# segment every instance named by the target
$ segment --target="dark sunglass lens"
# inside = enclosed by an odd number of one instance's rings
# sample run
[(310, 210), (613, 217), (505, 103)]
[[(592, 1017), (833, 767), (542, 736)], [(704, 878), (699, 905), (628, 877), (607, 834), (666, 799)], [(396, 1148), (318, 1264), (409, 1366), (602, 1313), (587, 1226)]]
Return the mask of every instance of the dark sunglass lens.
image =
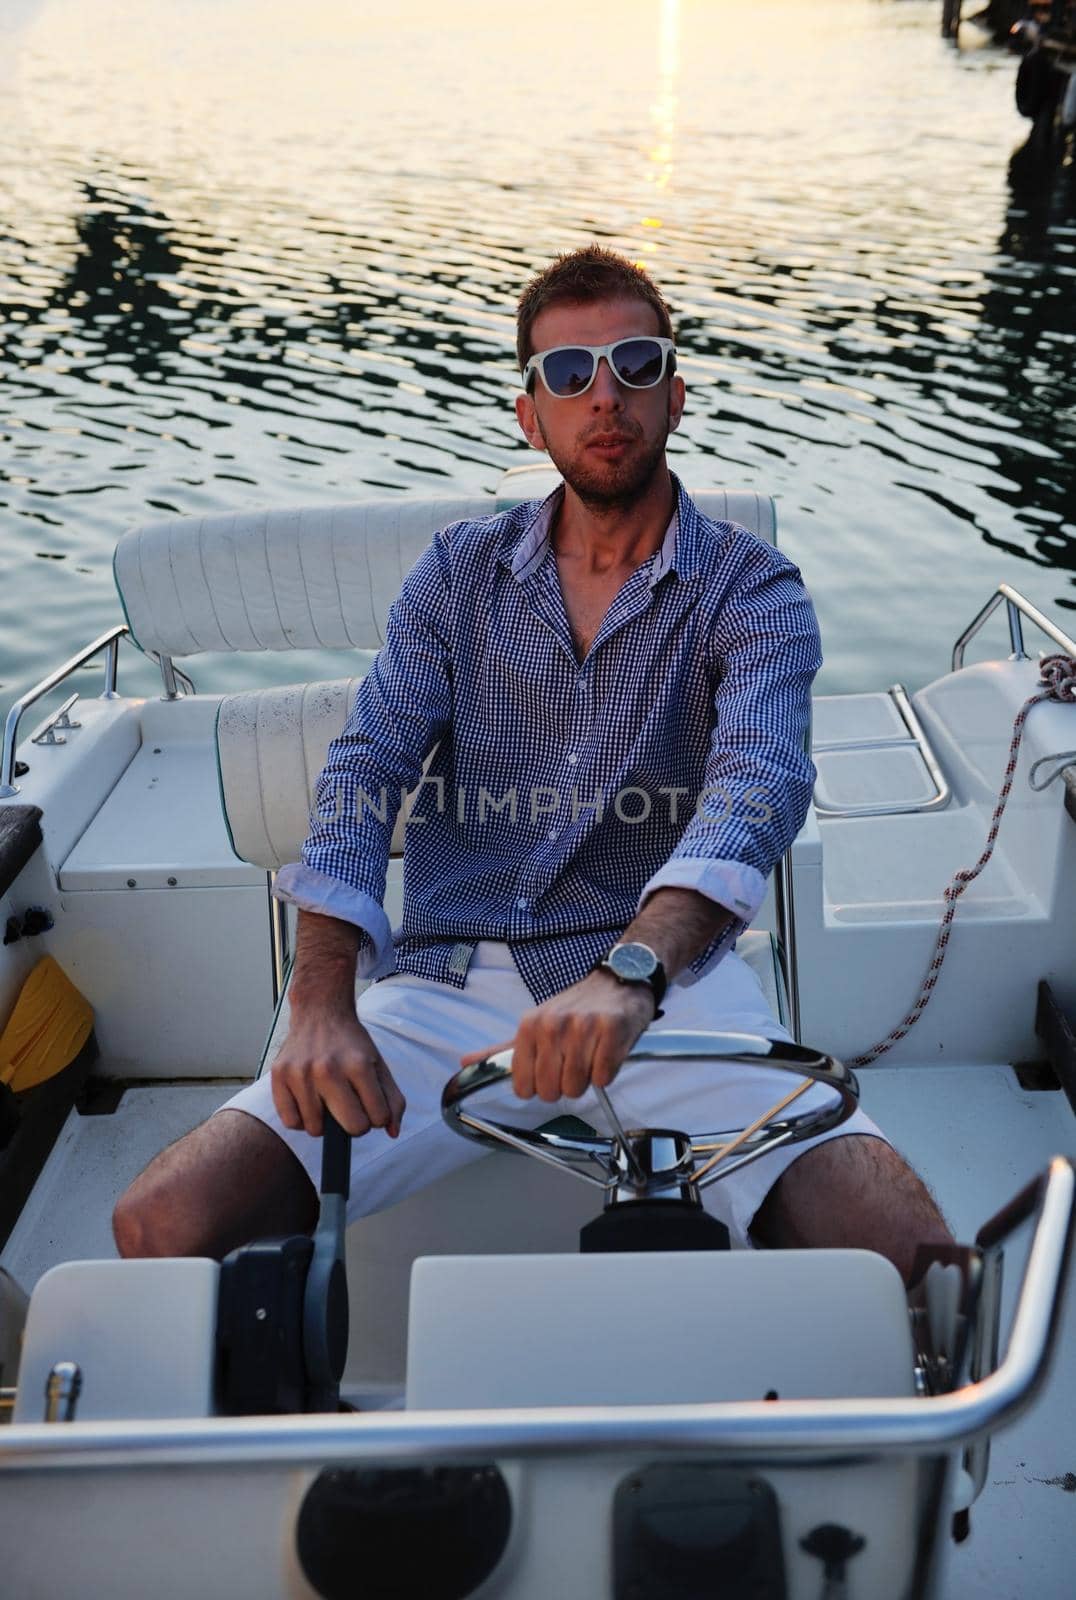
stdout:
[(618, 345), (614, 353), (614, 360), (617, 373), (623, 382), (633, 387), (645, 387), (654, 385), (659, 381), (663, 368), (663, 349), (654, 339), (639, 339), (626, 341)]
[(592, 377), (594, 363), (591, 353), (584, 348), (564, 348), (551, 353), (543, 359), (545, 383), (552, 393), (561, 397), (568, 397), (579, 393), (586, 388)]

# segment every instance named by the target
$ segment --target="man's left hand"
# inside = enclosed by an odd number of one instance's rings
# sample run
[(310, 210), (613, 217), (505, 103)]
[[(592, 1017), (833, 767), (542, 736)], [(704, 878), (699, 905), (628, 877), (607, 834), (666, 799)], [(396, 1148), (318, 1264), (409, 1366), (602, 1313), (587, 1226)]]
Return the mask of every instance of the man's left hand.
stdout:
[(596, 971), (522, 1016), (515, 1039), (462, 1057), (462, 1066), (478, 1062), (510, 1046), (513, 1050), (513, 1088), (521, 1099), (537, 1097), (546, 1102), (582, 1097), (591, 1083), (604, 1088), (610, 1085), (636, 1041), (654, 1019), (655, 1001), (647, 985), (621, 985), (610, 975)]

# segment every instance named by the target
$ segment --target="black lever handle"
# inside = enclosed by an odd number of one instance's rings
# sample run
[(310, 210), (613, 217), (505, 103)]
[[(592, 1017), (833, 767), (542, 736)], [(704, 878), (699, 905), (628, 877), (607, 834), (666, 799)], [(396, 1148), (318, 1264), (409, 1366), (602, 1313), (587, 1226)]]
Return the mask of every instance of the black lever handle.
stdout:
[(350, 1151), (351, 1135), (344, 1130), (326, 1106), (323, 1111), (323, 1146), (321, 1188), (321, 1195), (340, 1195), (346, 1202), (350, 1191)]
[(323, 1144), (320, 1218), (314, 1235), (314, 1249), (307, 1275), (304, 1300), (303, 1333), (304, 1352), (309, 1392), (309, 1407), (313, 1410), (337, 1410), (339, 1399), (339, 1382), (346, 1360), (349, 1318), (345, 1262), (346, 1205), (350, 1186), (350, 1136), (325, 1107), (323, 1114)]

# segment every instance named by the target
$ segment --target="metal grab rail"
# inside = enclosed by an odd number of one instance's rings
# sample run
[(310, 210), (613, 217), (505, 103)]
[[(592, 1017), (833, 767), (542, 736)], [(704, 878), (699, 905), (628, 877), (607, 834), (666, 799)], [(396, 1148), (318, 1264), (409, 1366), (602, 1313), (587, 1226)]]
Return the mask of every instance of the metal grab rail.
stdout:
[[(61, 684), (65, 679), (103, 649), (108, 651), (105, 667), (105, 686), (100, 698), (115, 698), (117, 689), (119, 641), (126, 636), (135, 645), (126, 623), (113, 627), (35, 686), (13, 704), (6, 719), (2, 755), (0, 759), (0, 798), (10, 798), (21, 792), (14, 781), (17, 734), (22, 715), (32, 705)], [(173, 664), (170, 658), (160, 656), (155, 652), (141, 652), (158, 665), (162, 673), (167, 699), (176, 699), (180, 688), (186, 694), (195, 694), (195, 685), (187, 674)]]
[(1076, 643), (1013, 587), (1001, 582), (996, 591), (957, 640), (953, 649), (951, 671), (962, 669), (966, 645), (979, 631), (1004, 598), (1007, 606), (1009, 631), (1013, 649), (1010, 659), (1023, 660), (1030, 659), (1024, 649), (1022, 616), (1026, 616), (1057, 645), (1071, 655), (1076, 656)]
[(828, 805), (815, 794), (813, 804), (819, 817), (859, 817), (924, 813), (945, 808), (952, 797), (951, 789), (925, 731), (917, 716), (904, 686), (898, 683), (889, 687), (888, 694), (907, 731), (904, 736), (889, 735), (844, 741), (824, 741), (814, 744), (812, 753), (845, 752), (903, 749), (917, 752), (934, 787), (934, 794), (924, 801), (900, 801), (893, 803), (856, 803), (844, 806)]
[(8, 713), (5, 725), (2, 755), (0, 759), (0, 798), (9, 798), (21, 792), (14, 781), (18, 727), (24, 712), (102, 650), (108, 650), (105, 665), (105, 685), (101, 698), (115, 697), (118, 672), (119, 640), (130, 632), (125, 624), (114, 626), (36, 685), (13, 704)]
[(156, 663), (160, 670), (165, 691), (163, 698), (167, 700), (179, 699), (180, 689), (184, 695), (192, 695), (196, 693), (195, 684), (188, 674), (174, 664), (172, 658), (154, 651), (144, 651), (132, 638), (131, 642), (150, 660)]
[(549, 1458), (577, 1452), (714, 1453), (739, 1461), (812, 1460), (851, 1456), (938, 1455), (981, 1438), (1022, 1412), (1042, 1382), (1056, 1334), (1073, 1233), (1076, 1163), (1057, 1156), (1033, 1186), (984, 1230), (991, 1246), (1038, 1200), (1038, 1214), (1005, 1357), (997, 1370), (959, 1391), (925, 1398), (724, 1402), (691, 1405), (452, 1411), (194, 1420), (11, 1425), (0, 1432), (0, 1472), (151, 1466), (252, 1465), (286, 1467), (304, 1464), (424, 1464), (505, 1458)]

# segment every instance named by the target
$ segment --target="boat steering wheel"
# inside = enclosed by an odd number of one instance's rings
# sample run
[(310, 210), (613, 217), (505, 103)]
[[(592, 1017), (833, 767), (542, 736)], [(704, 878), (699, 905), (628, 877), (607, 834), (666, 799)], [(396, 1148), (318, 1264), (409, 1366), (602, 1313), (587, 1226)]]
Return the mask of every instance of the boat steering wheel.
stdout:
[[(505, 1049), (461, 1070), (444, 1086), (441, 1114), (456, 1133), (492, 1148), (509, 1148), (559, 1168), (604, 1190), (608, 1200), (676, 1198), (698, 1201), (698, 1191), (777, 1148), (823, 1134), (847, 1120), (858, 1106), (859, 1089), (853, 1072), (836, 1059), (802, 1045), (751, 1034), (664, 1030), (643, 1033), (626, 1059), (725, 1061), (780, 1069), (803, 1080), (746, 1128), (695, 1135), (670, 1129), (624, 1129), (604, 1089), (595, 1089), (614, 1132), (604, 1137), (576, 1118), (558, 1117), (541, 1127), (529, 1128), (481, 1117), (468, 1104), (476, 1095), (511, 1079), (512, 1049)], [(816, 1082), (835, 1090), (831, 1104), (795, 1111), (787, 1109)]]

